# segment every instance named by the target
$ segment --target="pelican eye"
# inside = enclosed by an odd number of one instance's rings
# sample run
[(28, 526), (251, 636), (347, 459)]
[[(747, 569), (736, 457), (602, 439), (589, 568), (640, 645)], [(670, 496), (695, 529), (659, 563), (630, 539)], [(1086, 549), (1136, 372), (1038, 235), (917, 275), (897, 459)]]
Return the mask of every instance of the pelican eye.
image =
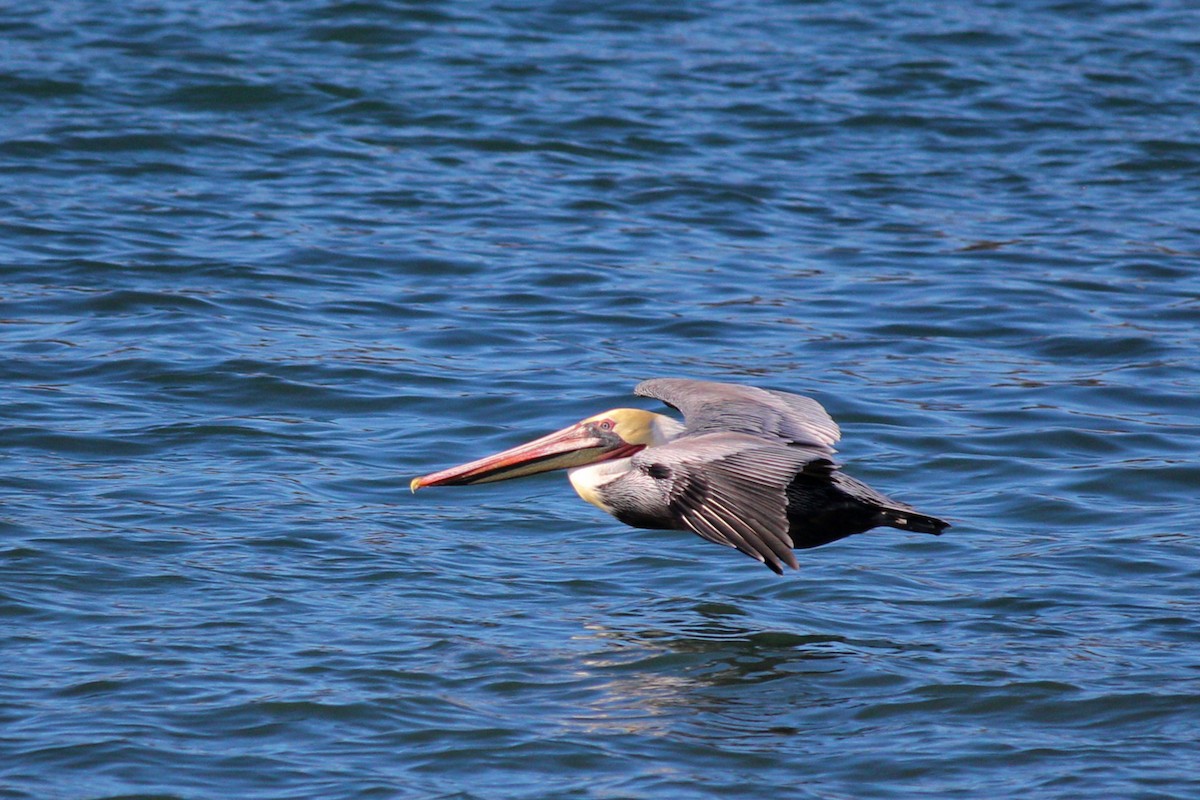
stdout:
[(598, 429), (605, 431), (610, 431), (614, 429), (614, 424), (611, 420), (605, 419), (598, 424)]

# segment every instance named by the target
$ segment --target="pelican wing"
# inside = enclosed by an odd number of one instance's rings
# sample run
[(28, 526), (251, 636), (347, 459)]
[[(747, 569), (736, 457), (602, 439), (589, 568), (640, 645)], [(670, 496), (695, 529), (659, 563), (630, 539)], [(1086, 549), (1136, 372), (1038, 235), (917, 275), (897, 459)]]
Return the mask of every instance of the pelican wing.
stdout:
[(637, 395), (659, 399), (680, 411), (685, 417), (685, 436), (721, 431), (742, 433), (758, 437), (816, 449), (827, 455), (835, 453), (833, 446), (840, 438), (840, 429), (823, 407), (813, 399), (791, 393), (741, 385), (683, 379), (666, 378), (647, 380), (637, 385), (634, 390)]
[(641, 483), (647, 493), (666, 499), (667, 511), (679, 527), (690, 530), (708, 540), (738, 549), (781, 574), (783, 564), (797, 569), (787, 515), (787, 488), (796, 474), (804, 470), (833, 470), (825, 449), (810, 447), (788, 447), (741, 433), (722, 432), (683, 437), (665, 445), (645, 450), (633, 457), (629, 480)]

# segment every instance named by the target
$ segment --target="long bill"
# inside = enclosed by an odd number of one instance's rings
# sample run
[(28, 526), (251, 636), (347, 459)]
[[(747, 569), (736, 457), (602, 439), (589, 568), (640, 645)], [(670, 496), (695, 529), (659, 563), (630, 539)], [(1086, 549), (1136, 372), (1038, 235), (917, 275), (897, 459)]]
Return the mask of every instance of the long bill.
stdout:
[(428, 486), (464, 485), (506, 480), (553, 470), (585, 465), (608, 459), (630, 455), (641, 448), (635, 445), (628, 445), (617, 437), (601, 437), (590, 424), (581, 422), (528, 443), (473, 461), (413, 479), (410, 484), (411, 491)]

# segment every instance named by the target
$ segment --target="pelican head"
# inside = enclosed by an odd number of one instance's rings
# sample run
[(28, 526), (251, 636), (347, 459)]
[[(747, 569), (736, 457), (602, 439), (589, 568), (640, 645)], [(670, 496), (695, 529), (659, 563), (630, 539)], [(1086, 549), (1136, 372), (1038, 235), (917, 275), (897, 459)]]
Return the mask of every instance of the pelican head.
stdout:
[(573, 468), (605, 461), (629, 457), (646, 447), (666, 441), (667, 432), (683, 426), (668, 417), (639, 409), (619, 408), (594, 415), (563, 429), (522, 445), (467, 463), (413, 479), (410, 484), (411, 491), (428, 486), (464, 485), (506, 480), (553, 470)]

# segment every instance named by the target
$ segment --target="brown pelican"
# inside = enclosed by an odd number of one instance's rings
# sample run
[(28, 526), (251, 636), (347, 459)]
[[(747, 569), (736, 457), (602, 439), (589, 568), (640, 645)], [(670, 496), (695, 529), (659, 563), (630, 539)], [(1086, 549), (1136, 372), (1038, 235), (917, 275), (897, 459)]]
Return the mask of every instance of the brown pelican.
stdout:
[(799, 567), (792, 549), (813, 548), (880, 526), (937, 535), (949, 524), (884, 495), (844, 473), (831, 459), (841, 431), (825, 409), (813, 399), (786, 392), (739, 385), (683, 379), (652, 379), (636, 385), (635, 394), (660, 400), (681, 412), (685, 422), (645, 410), (620, 408), (592, 416), (564, 429), (497, 454), (414, 479), (409, 487), (475, 484), (508, 479), (565, 468), (575, 490), (584, 499), (633, 527), (691, 531), (710, 541), (736, 548), (782, 575), (782, 566)]

